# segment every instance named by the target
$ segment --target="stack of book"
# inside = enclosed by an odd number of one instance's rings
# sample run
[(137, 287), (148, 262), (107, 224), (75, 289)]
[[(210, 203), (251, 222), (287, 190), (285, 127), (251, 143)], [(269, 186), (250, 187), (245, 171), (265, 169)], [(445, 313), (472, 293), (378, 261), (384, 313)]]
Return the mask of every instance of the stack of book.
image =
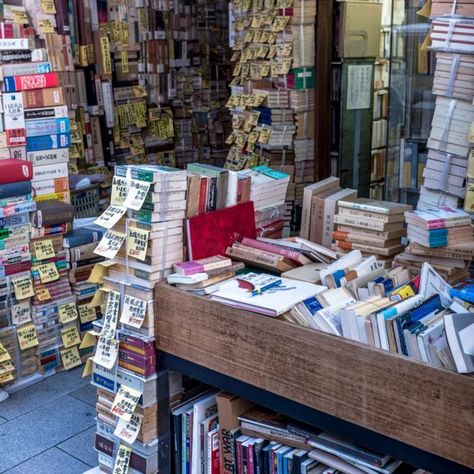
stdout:
[(337, 229), (333, 234), (336, 249), (343, 253), (353, 250), (360, 250), (365, 257), (375, 255), (379, 261), (383, 263), (386, 269), (390, 267), (395, 255), (401, 252), (404, 248), (400, 240), (405, 234), (404, 223), (405, 219), (404, 212), (412, 208), (411, 206), (390, 202), (360, 198), (352, 201), (338, 200), (338, 214), (334, 217), (334, 221), (337, 225)]
[[(37, 209), (32, 215), (31, 221), (32, 229), (30, 246), (32, 257), (32, 273), (35, 295), (32, 301), (32, 314), (37, 325), (41, 324), (42, 329), (39, 333), (41, 362), (43, 366), (51, 368), (62, 364), (64, 368), (69, 369), (80, 364), (79, 345), (81, 341), (79, 333), (79, 322), (75, 303), (76, 299), (72, 292), (68, 276), (68, 264), (66, 252), (63, 248), (63, 236), (67, 229), (72, 223), (74, 216), (74, 208), (69, 204), (54, 200), (38, 201)], [(70, 305), (72, 314), (66, 317), (63, 313)], [(68, 365), (71, 354), (76, 364)]]
[(465, 198), (464, 207), (465, 211), (469, 213), (474, 213), (474, 121), (471, 125), (468, 138), (470, 146), (470, 150), (469, 154), (467, 170), (466, 195)]
[(424, 185), (421, 189), (417, 209), (428, 209), (446, 206), (456, 209), (465, 197), (467, 189), (467, 175), (469, 147), (468, 133), (474, 118), (474, 90), (473, 86), (474, 68), (474, 59), (470, 29), (472, 25), (472, 16), (467, 5), (450, 0), (446, 2), (433, 2), (431, 13), (433, 27), (431, 31), (432, 50), (436, 51), (436, 68), (434, 73), (433, 92), (437, 97), (428, 145), (429, 150), (427, 162), (423, 173)]
[(407, 228), (408, 232), (407, 236), (410, 241), (404, 252), (397, 256), (396, 261), (397, 265), (402, 265), (410, 269), (413, 275), (418, 273), (424, 261), (428, 261), (443, 277), (447, 281), (452, 284), (459, 282), (468, 277), (470, 262), (473, 258), (474, 246), (470, 215), (460, 209), (440, 208), (413, 211), (406, 213)]
[(329, 249), (332, 245), (334, 226), (334, 217), (337, 211), (337, 207), (340, 200), (349, 201), (357, 198), (357, 190), (340, 188), (340, 179), (335, 177), (331, 177), (324, 180), (308, 185), (304, 189), (300, 236), (313, 242), (323, 245)]
[(9, 353), (10, 359), (6, 359), (1, 363), (0, 380), (2, 384), (9, 383), (25, 378), (37, 372), (39, 368), (36, 352), (38, 344), (37, 330), (31, 315), (31, 298), (34, 294), (30, 270), (31, 266), (31, 258), (29, 246), (30, 213), (36, 209), (36, 205), (33, 201), (31, 191), (32, 168), (30, 163), (14, 159), (5, 159), (0, 161), (0, 174), (1, 188), (0, 192), (1, 240), (0, 263), (1, 269), (0, 292), (0, 341)]

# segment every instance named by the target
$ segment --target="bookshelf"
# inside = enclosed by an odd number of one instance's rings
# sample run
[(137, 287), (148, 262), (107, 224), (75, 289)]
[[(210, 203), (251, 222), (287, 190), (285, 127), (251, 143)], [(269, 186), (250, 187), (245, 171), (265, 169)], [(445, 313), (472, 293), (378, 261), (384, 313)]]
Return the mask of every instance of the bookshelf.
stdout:
[(231, 308), (184, 292), (164, 284), (156, 286), (156, 332), (161, 368), (179, 371), (209, 384), (236, 394), (310, 424), (352, 438), (369, 447), (389, 454), (416, 466), (438, 473), (469, 473), (473, 469), (472, 442), (474, 434), (474, 379), (429, 366), (398, 355), (385, 352), (357, 343), (278, 320)]

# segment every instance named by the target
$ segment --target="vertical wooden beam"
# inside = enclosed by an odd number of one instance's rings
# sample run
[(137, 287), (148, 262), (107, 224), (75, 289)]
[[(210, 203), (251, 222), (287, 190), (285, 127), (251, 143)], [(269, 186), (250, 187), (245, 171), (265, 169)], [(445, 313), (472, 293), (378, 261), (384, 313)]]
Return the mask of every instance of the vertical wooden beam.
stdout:
[(331, 88), (332, 76), (331, 69), (333, 46), (333, 0), (319, 0), (317, 3), (317, 13), (315, 55), (316, 53), (315, 64), (316, 73), (315, 106), (315, 180), (320, 180), (330, 176), (331, 167), (330, 156), (331, 147), (330, 143), (331, 129)]

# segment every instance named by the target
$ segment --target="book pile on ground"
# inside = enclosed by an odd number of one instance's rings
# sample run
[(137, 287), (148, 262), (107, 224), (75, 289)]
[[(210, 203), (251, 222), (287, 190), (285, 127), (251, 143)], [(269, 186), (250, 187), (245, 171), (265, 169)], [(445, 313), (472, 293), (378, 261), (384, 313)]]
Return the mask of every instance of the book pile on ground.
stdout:
[[(173, 406), (171, 419), (173, 472), (191, 472), (235, 474), (269, 474), (273, 472), (308, 474), (335, 474), (339, 472), (349, 472), (353, 474), (361, 474), (369, 472), (380, 472), (393, 473), (402, 463), (388, 456), (363, 447), (349, 440), (315, 428), (311, 428), (283, 415), (255, 405), (248, 401), (229, 393), (195, 387), (196, 389), (185, 392), (180, 402)], [(404, 465), (405, 472), (415, 472), (414, 468)]]
[(396, 257), (396, 264), (409, 268), (413, 275), (418, 274), (423, 262), (428, 261), (449, 283), (453, 284), (461, 281), (469, 276), (469, 266), (474, 254), (474, 243), (470, 215), (462, 210), (443, 207), (436, 209), (415, 210), (406, 213), (407, 231), (407, 237), (410, 242), (405, 251)]
[(340, 182), (339, 178), (333, 177), (306, 186), (304, 190), (300, 235), (303, 238), (330, 248), (332, 244), (334, 227), (334, 217), (338, 209), (338, 204), (339, 200), (350, 201), (357, 198), (357, 190), (340, 188)]
[(37, 329), (31, 317), (31, 298), (34, 294), (30, 270), (31, 266), (31, 257), (29, 245), (30, 239), (30, 213), (36, 209), (36, 205), (33, 201), (31, 190), (32, 168), (30, 163), (14, 159), (8, 159), (0, 160), (0, 215), (2, 223), (1, 236), (0, 265), (1, 272), (0, 287), (0, 342), (9, 354), (9, 359), (5, 354), (0, 365), (0, 384), (5, 384), (20, 380), (36, 373), (39, 368), (37, 353), (38, 340)]
[(389, 202), (360, 198), (353, 201), (338, 200), (338, 212), (333, 221), (337, 224), (337, 229), (333, 234), (336, 249), (343, 253), (353, 250), (360, 250), (364, 256), (376, 256), (378, 261), (383, 262), (385, 268), (389, 268), (394, 256), (403, 250), (400, 238), (405, 235), (404, 222), (405, 218), (404, 212), (412, 208), (411, 206)]
[[(432, 48), (436, 53), (436, 68), (434, 73), (433, 92), (437, 97), (428, 145), (428, 159), (423, 174), (424, 180), (417, 207), (421, 209), (438, 208), (442, 206), (457, 208), (465, 197), (467, 189), (469, 142), (469, 130), (474, 119), (474, 89), (472, 85), (474, 76), (474, 61), (472, 31), (472, 13), (468, 12), (468, 4), (450, 1), (434, 1), (431, 10), (432, 23), (431, 38)], [(463, 18), (464, 14), (471, 18)]]

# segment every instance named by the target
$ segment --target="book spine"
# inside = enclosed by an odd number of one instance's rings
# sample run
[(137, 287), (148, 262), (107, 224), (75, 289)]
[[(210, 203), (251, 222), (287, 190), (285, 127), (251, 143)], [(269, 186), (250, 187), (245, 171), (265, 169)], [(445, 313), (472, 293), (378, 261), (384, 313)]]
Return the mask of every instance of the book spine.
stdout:
[(340, 201), (339, 205), (342, 209), (342, 207), (350, 209), (372, 213), (385, 214), (390, 214), (390, 210), (382, 207), (373, 206), (369, 204), (363, 204), (356, 202), (344, 201), (342, 204)]
[(72, 248), (94, 242), (98, 242), (102, 237), (102, 231), (91, 231), (91, 234), (76, 234), (66, 235), (64, 238), (63, 245), (67, 248)]
[(356, 227), (360, 227), (364, 229), (374, 230), (379, 231), (384, 231), (385, 227), (385, 223), (376, 221), (370, 221), (351, 217), (347, 216), (335, 215), (334, 219), (336, 223)]
[(18, 196), (25, 195), (31, 193), (31, 181), (21, 181), (23, 182), (18, 182), (0, 185), (0, 199), (6, 198), (14, 196)]
[(36, 120), (31, 120), (26, 122), (26, 135), (29, 139), (29, 137), (35, 137), (47, 135), (65, 134), (70, 132), (70, 125), (69, 118), (52, 118), (54, 119)]
[(55, 88), (31, 90), (27, 91), (23, 91), (23, 101), (25, 109), (33, 108), (50, 107), (57, 106), (65, 104), (63, 90), (59, 87)]
[(54, 150), (45, 150), (27, 153), (27, 159), (34, 165), (54, 165), (62, 163), (67, 163), (69, 160), (69, 148), (61, 148)]
[(3, 76), (29, 75), (42, 74), (51, 72), (51, 64), (48, 62), (40, 62), (38, 63), (34, 62), (29, 63), (21, 63), (12, 65), (10, 64), (3, 64), (2, 69)]
[(43, 74), (37, 74), (18, 76), (10, 76), (4, 77), (3, 82), (4, 91), (9, 92), (48, 88), (57, 87), (59, 82), (57, 73), (47, 73)]
[(59, 134), (27, 138), (26, 148), (27, 152), (63, 148), (67, 148), (71, 146), (71, 137), (69, 133)]
[(0, 51), (21, 50), (26, 50), (30, 49), (30, 42), (28, 38), (0, 38)]
[(206, 205), (207, 185), (207, 178), (203, 177), (201, 177), (200, 189), (199, 198), (199, 214), (206, 212)]
[(24, 115), (23, 99), (21, 93), (13, 93), (9, 94), (3, 94), (4, 127), (6, 134), (6, 145), (10, 147), (13, 146), (22, 146), (26, 144), (26, 133)]
[(57, 118), (68, 118), (68, 110), (67, 106), (58, 106), (54, 107), (25, 110), (24, 114), (25, 120), (32, 120)]
[(265, 242), (246, 238), (242, 239), (242, 244), (253, 248), (280, 255), (298, 263), (300, 263), (300, 259), (301, 255), (299, 252), (289, 249), (284, 249), (270, 243)]

